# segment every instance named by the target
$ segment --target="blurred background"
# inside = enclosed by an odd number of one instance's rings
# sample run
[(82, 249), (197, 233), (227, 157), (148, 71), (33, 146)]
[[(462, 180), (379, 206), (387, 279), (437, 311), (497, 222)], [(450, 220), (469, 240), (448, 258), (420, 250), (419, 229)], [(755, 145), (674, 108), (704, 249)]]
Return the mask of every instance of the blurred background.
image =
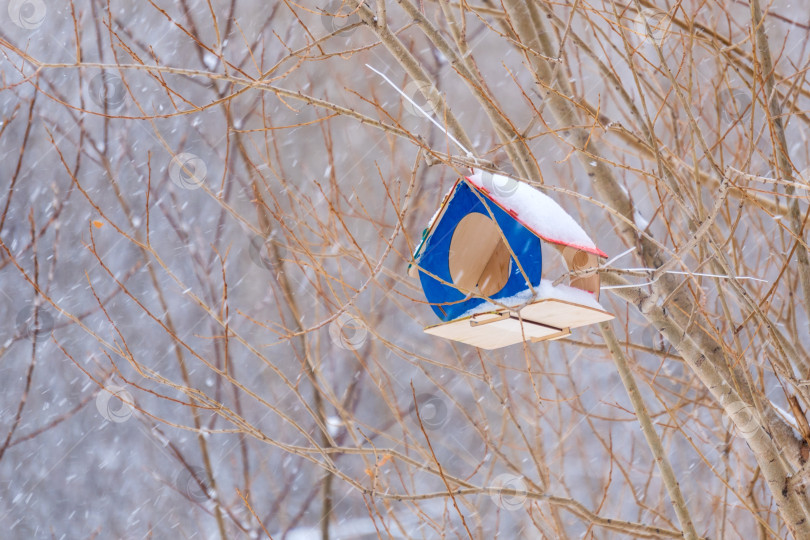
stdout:
[[(747, 373), (752, 399), (805, 450), (802, 381), (807, 378), (808, 310), (794, 259), (806, 235), (790, 227), (791, 205), (806, 219), (808, 2), (771, 2), (763, 18), (773, 57), (776, 91), (766, 93), (747, 3), (534, 3), (553, 56), (521, 44), (511, 12), (497, 2), (258, 2), (254, 0), (150, 2), (7, 0), (0, 7), (0, 369), (0, 518), (6, 538), (599, 538), (679, 536), (681, 527), (598, 325), (582, 328), (564, 340), (486, 351), (425, 335), (422, 328), (438, 322), (407, 269), (413, 250), (446, 191), (468, 169), (464, 151), (367, 65), (381, 72), (454, 135), (462, 132), (482, 165), (531, 183), (559, 202), (611, 257), (636, 249), (608, 265), (614, 269), (647, 268), (642, 237), (679, 258), (674, 286), (693, 303), (687, 331), (698, 327), (715, 340), (731, 367)], [(605, 288), (600, 303), (617, 318), (611, 323), (701, 536), (754, 538), (788, 534), (754, 455), (679, 351), (625, 298)], [(710, 232), (740, 277), (762, 279), (717, 279), (716, 255), (701, 242), (681, 251), (718, 198), (718, 168), (733, 180)], [(597, 162), (615, 178), (615, 193), (630, 204), (629, 223), (595, 185)], [(572, 138), (583, 129), (603, 154), (582, 160)], [(787, 149), (775, 143), (772, 97), (782, 106)], [(554, 280), (566, 271), (555, 250), (546, 250), (543, 276)], [(552, 113), (561, 97), (578, 113), (567, 125)], [(655, 291), (644, 271), (627, 278), (642, 291)], [(741, 299), (741, 286), (781, 338)], [(778, 152), (787, 151), (792, 179), (778, 170)], [(538, 79), (537, 61), (551, 70), (554, 85)], [(656, 305), (676, 310), (665, 293)]]

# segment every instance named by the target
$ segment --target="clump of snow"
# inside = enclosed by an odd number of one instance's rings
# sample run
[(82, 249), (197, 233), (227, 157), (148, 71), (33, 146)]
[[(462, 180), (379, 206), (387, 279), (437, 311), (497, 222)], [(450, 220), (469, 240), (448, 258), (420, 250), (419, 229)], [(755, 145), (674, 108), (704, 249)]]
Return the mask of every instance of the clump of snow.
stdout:
[(643, 216), (638, 210), (635, 210), (633, 219), (637, 227), (641, 230), (645, 230), (649, 225), (649, 221), (645, 218)]
[(604, 256), (581, 226), (558, 204), (554, 200), (527, 184), (502, 176), (478, 170), (466, 179), (478, 188), (485, 190), (494, 201), (507, 210), (515, 212), (517, 219), (543, 239), (550, 242), (567, 245)]
[(540, 285), (534, 288), (535, 294), (533, 295), (531, 290), (527, 289), (509, 297), (493, 299), (499, 303), (486, 302), (463, 313), (459, 318), (469, 317), (473, 315), (499, 309), (501, 304), (510, 307), (520, 307), (526, 304), (540, 300), (553, 299), (583, 305), (587, 307), (604, 311), (604, 309), (590, 292), (564, 285), (553, 285), (551, 280), (541, 279)]
[(205, 65), (208, 69), (213, 71), (216, 67), (220, 59), (215, 55), (209, 52), (206, 52), (203, 57), (203, 61)]
[(541, 280), (540, 285), (535, 289), (537, 292), (536, 299), (555, 299), (583, 305), (604, 311), (604, 309), (591, 293), (581, 289), (560, 284), (555, 286), (550, 280)]
[(339, 432), (340, 432), (340, 428), (344, 425), (342, 419), (336, 416), (330, 416), (326, 418), (326, 423), (327, 429), (329, 433), (332, 437), (336, 437)]

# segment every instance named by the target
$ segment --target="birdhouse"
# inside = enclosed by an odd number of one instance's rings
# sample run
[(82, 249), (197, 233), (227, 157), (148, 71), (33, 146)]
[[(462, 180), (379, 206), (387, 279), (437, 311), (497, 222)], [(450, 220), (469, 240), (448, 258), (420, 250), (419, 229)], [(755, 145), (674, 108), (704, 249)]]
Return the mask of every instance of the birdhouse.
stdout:
[[(601, 257), (605, 257), (575, 220), (549, 197), (528, 185), (499, 175), (479, 171), (456, 182), (446, 196), (423, 234), (422, 240), (414, 253), (409, 275), (418, 277), (429, 304), (442, 323), (425, 328), (426, 333), (487, 349), (494, 349), (521, 342), (555, 339), (569, 335), (570, 329), (611, 319), (613, 315), (605, 311), (599, 303), (599, 275), (596, 271)], [(555, 285), (543, 276), (543, 244), (559, 251), (569, 270), (576, 271), (568, 285)]]

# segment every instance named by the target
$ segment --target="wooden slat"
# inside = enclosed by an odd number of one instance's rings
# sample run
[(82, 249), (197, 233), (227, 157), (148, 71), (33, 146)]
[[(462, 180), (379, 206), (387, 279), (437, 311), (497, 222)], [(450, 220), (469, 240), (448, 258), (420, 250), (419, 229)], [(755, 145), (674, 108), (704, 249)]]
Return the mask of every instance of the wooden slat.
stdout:
[[(484, 349), (491, 350), (519, 343), (525, 340), (534, 341), (563, 337), (568, 329), (596, 323), (612, 319), (613, 315), (604, 311), (581, 305), (559, 300), (545, 299), (529, 305), (520, 310), (519, 316), (523, 318), (523, 323), (515, 318), (519, 312), (509, 309), (511, 318), (503, 318), (503, 309), (476, 315), (476, 327), (471, 324), (471, 316), (424, 328), (427, 334), (457, 341)], [(549, 326), (540, 326), (531, 322), (541, 323)]]
[(574, 328), (597, 323), (613, 319), (613, 315), (607, 312), (582, 305), (560, 300), (549, 299), (536, 302), (523, 308), (520, 313), (523, 318), (556, 326), (560, 328), (567, 327)]
[[(485, 296), (497, 293), (506, 283), (509, 277), (509, 252), (505, 248), (497, 249), (502, 242), (500, 230), (495, 222), (481, 213), (475, 212), (465, 215), (456, 226), (452, 236), (448, 256), (448, 264), (453, 283), (462, 291), (478, 291), (479, 283), (485, 278), (489, 282), (487, 290), (479, 293)], [(495, 254), (500, 254), (501, 264), (490, 262)], [(487, 268), (490, 273), (485, 276)]]
[(432, 335), (461, 342), (481, 348), (491, 350), (522, 342), (524, 338), (529, 341), (554, 336), (560, 332), (554, 329), (527, 323), (521, 325), (520, 321), (511, 318), (500, 320), (484, 325), (472, 326), (468, 318), (426, 328), (425, 332)]

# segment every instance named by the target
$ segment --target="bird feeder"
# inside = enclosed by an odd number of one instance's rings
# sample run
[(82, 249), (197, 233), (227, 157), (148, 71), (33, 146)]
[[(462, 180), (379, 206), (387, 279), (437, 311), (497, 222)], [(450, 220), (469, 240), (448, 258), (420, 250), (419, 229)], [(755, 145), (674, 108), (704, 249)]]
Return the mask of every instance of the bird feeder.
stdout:
[[(445, 197), (428, 226), (409, 266), (409, 276), (418, 277), (429, 304), (442, 323), (425, 328), (425, 333), (487, 349), (495, 349), (521, 342), (557, 339), (570, 335), (570, 329), (613, 319), (598, 302), (601, 279), (596, 271), (601, 257), (606, 257), (571, 216), (549, 197), (526, 184), (478, 170), (474, 175), (458, 180)], [(553, 284), (542, 276), (543, 243), (560, 252), (570, 272), (575, 271), (569, 286)]]

